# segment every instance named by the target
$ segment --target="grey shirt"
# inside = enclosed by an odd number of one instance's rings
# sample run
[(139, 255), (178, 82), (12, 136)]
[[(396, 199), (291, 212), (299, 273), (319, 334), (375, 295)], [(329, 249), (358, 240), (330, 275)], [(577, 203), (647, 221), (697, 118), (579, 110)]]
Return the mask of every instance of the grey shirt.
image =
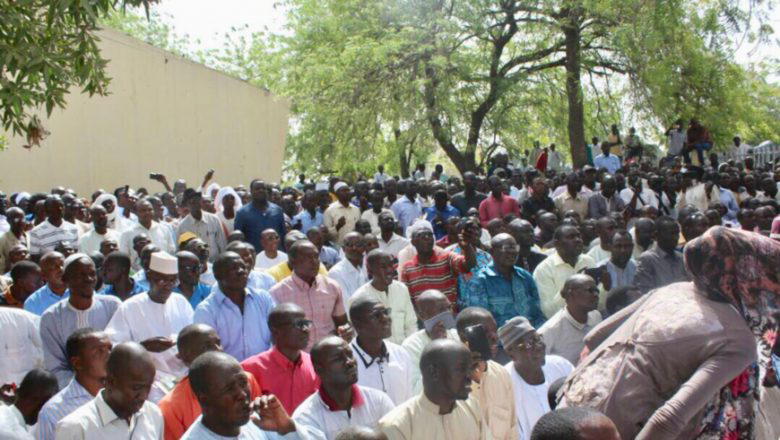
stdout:
[(588, 218), (598, 219), (608, 215), (609, 213), (622, 211), (625, 207), (625, 203), (620, 196), (616, 192), (609, 200), (600, 192), (593, 194), (588, 200)]
[(227, 243), (225, 235), (219, 218), (215, 215), (204, 211), (200, 220), (195, 220), (190, 213), (179, 224), (177, 232), (177, 242), (179, 237), (185, 232), (192, 232), (209, 245), (209, 261), (213, 263), (218, 255), (225, 250)]
[(641, 254), (637, 262), (637, 268), (634, 283), (641, 292), (645, 293), (656, 288), (662, 287), (676, 282), (689, 281), (690, 277), (684, 266), (682, 253), (677, 251), (670, 254), (660, 249), (657, 245), (653, 245), (650, 249)]

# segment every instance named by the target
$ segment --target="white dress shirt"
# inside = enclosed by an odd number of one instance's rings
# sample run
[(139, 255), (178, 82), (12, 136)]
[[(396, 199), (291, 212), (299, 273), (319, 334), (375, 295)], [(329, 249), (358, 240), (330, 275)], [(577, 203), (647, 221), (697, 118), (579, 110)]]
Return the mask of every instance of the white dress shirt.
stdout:
[(86, 234), (81, 236), (78, 243), (79, 252), (89, 255), (100, 250), (100, 245), (102, 241), (109, 239), (115, 240), (119, 246), (121, 235), (116, 231), (112, 229), (107, 229), (104, 235), (99, 234), (96, 230), (92, 229)]
[(399, 253), (411, 242), (409, 240), (399, 235), (394, 233), (391, 237), (389, 241), (385, 242), (380, 234), (377, 235), (379, 245), (379, 249), (397, 258), (399, 257)]
[[(263, 431), (253, 423), (255, 422), (250, 421), (241, 427), (238, 436), (229, 439), (244, 440), (267, 440), (288, 439), (293, 440), (301, 438), (297, 432), (289, 433), (283, 436), (275, 432)], [(180, 440), (223, 440), (229, 438), (215, 433), (205, 426), (202, 422), (202, 416), (199, 416), (196, 420), (184, 434)]]
[(384, 341), (385, 353), (375, 358), (365, 352), (354, 338), (351, 344), (354, 355), (357, 361), (358, 371), (358, 384), (385, 392), (396, 406), (414, 396), (412, 388), (412, 380), (418, 367), (413, 364), (409, 355), (401, 346), (388, 341)]
[[(106, 332), (115, 344), (128, 341), (140, 342), (153, 337), (168, 337), (175, 341), (178, 334), (182, 329), (193, 322), (194, 312), (189, 302), (182, 294), (172, 293), (167, 301), (163, 304), (152, 301), (147, 292), (133, 296), (122, 303), (106, 327)], [(154, 362), (156, 369), (155, 383), (149, 396), (149, 400), (156, 402), (175, 386), (175, 381), (186, 374), (187, 368), (177, 356), (177, 348), (174, 346), (160, 353), (150, 353)]]
[(340, 431), (351, 426), (362, 426), (375, 427), (380, 419), (394, 407), (392, 400), (383, 392), (368, 387), (358, 386), (359, 391), (362, 396), (362, 404), (353, 406), (349, 414), (346, 410), (331, 411), (329, 407), (323, 400), (319, 391), (309, 397), (299, 405), (293, 414), (293, 419), (296, 425), (305, 432), (309, 440), (333, 440)]
[(144, 402), (142, 408), (132, 416), (129, 423), (120, 417), (108, 406), (103, 397), (104, 390), (101, 390), (94, 399), (67, 416), (57, 424), (55, 439), (61, 440), (162, 440), (164, 423), (162, 414), (157, 405), (148, 401)]
[(380, 235), (381, 231), (378, 224), (378, 218), (380, 214), (389, 213), (395, 220), (395, 216), (391, 210), (387, 208), (383, 208), (380, 213), (376, 213), (373, 209), (369, 209), (365, 211), (361, 214), (361, 219), (369, 222), (371, 226), (371, 230), (374, 235)]
[(327, 276), (338, 283), (342, 293), (343, 304), (349, 304), (349, 300), (355, 292), (368, 281), (368, 277), (365, 264), (362, 264), (359, 268), (354, 266), (346, 257), (333, 266), (329, 271)]
[(14, 383), (19, 385), (26, 374), (30, 369), (43, 367), (43, 347), (39, 331), (40, 318), (34, 314), (22, 309), (7, 307), (0, 307), (0, 384), (7, 384)]
[(21, 412), (13, 405), (8, 406), (0, 404), (0, 439), (7, 440), (33, 440), (34, 438), (30, 432), (28, 427)]
[[(422, 379), (419, 370), (419, 364), (422, 353), (425, 347), (431, 342), (431, 338), (427, 334), (425, 329), (421, 329), (414, 333), (403, 341), (402, 346), (406, 350), (410, 357), (412, 364), (418, 367), (413, 378), (412, 389), (415, 394), (422, 392)], [(456, 329), (451, 329), (447, 331), (447, 338), (457, 341), (460, 341)]]
[(140, 264), (139, 257), (133, 248), (133, 239), (140, 234), (146, 234), (151, 242), (161, 250), (166, 252), (172, 255), (176, 253), (176, 248), (172, 229), (168, 224), (152, 221), (149, 230), (139, 223), (134, 223), (122, 233), (119, 242), (120, 250), (130, 256), (136, 270), (140, 270)]
[(575, 365), (579, 362), (580, 355), (585, 345), (584, 340), (586, 334), (602, 321), (601, 313), (597, 310), (590, 311), (587, 316), (586, 323), (580, 323), (571, 315), (565, 306), (544, 323), (538, 330), (544, 341), (546, 346), (546, 353), (560, 356), (566, 359), (570, 362)]
[(269, 258), (266, 254), (265, 251), (261, 251), (257, 256), (255, 262), (255, 269), (267, 270), (268, 269), (275, 266), (280, 263), (288, 261), (288, 255), (285, 253), (277, 250), (277, 256), (273, 258)]
[(394, 280), (388, 287), (386, 292), (378, 290), (369, 282), (360, 287), (352, 296), (346, 306), (347, 310), (358, 297), (366, 296), (378, 300), (385, 306), (391, 309), (392, 329), (392, 335), (388, 340), (397, 344), (402, 344), (405, 339), (418, 331), (417, 323), (417, 319), (408, 289), (405, 284)]

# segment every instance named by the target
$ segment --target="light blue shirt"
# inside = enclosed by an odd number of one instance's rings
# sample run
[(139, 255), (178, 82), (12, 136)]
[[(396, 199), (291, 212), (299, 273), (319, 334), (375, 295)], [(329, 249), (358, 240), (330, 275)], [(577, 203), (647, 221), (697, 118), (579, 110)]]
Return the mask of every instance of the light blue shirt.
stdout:
[(180, 440), (221, 440), (226, 439), (249, 440), (267, 440), (288, 439), (292, 440), (300, 438), (297, 432), (290, 433), (283, 436), (275, 432), (267, 431), (262, 430), (251, 421), (247, 423), (240, 428), (240, 434), (236, 437), (227, 437), (219, 435), (215, 433), (203, 425), (201, 415), (196, 420), (184, 434)]
[(625, 268), (621, 269), (613, 264), (611, 261), (604, 262), (611, 279), (611, 289), (615, 289), (615, 288), (634, 285), (634, 280), (637, 268), (636, 262), (631, 258), (627, 263)]
[[(133, 288), (130, 293), (128, 297), (131, 297), (137, 294), (149, 291), (148, 281), (144, 280), (140, 281), (134, 280)], [(98, 294), (108, 295), (112, 295), (118, 298), (119, 297), (114, 288), (113, 285), (106, 284), (104, 288)]]
[(60, 300), (68, 298), (70, 293), (68, 289), (66, 289), (62, 296), (58, 295), (52, 291), (48, 283), (37, 290), (26, 299), (24, 303), (24, 309), (39, 316), (41, 316), (47, 308), (59, 302)]
[(244, 301), (243, 314), (236, 304), (231, 301), (219, 288), (219, 284), (215, 284), (209, 297), (202, 301), (195, 310), (194, 323), (204, 323), (215, 329), (220, 337), (224, 351), (241, 361), (251, 356), (267, 350), (271, 347), (271, 335), (267, 322), (268, 316), (276, 303), (266, 291), (259, 291), (247, 288)]
[(104, 330), (121, 303), (117, 297), (109, 295), (103, 295), (95, 294), (92, 299), (92, 306), (86, 310), (77, 310), (67, 301), (61, 301), (48, 308), (42, 315), (40, 325), (40, 332), (44, 353), (44, 368), (56, 376), (60, 387), (65, 387), (73, 376), (65, 351), (65, 345), (68, 337), (76, 330), (81, 328), (90, 327), (96, 330)]
[(37, 440), (55, 440), (55, 427), (58, 422), (81, 406), (91, 401), (94, 397), (79, 383), (73, 378), (68, 385), (52, 397), (42, 408), (38, 416), (37, 431)]
[(727, 208), (728, 212), (724, 215), (725, 219), (733, 222), (737, 220), (737, 213), (739, 209), (736, 199), (732, 191), (723, 188), (719, 188), (719, 198), (721, 203)]
[(304, 209), (299, 213), (292, 218), (292, 225), (294, 226), (300, 221), (302, 226), (300, 231), (305, 234), (312, 228), (321, 226), (324, 222), (324, 214), (318, 210), (315, 209), (315, 214), (313, 218), (308, 211)]
[(409, 226), (418, 218), (422, 216), (422, 208), (419, 200), (411, 201), (406, 195), (397, 199), (391, 206), (391, 210), (398, 220), (402, 233), (405, 234), (405, 230)]
[(603, 153), (598, 155), (594, 159), (594, 167), (598, 170), (602, 168), (606, 168), (609, 173), (613, 174), (621, 167), (621, 163), (619, 158), (615, 155), (611, 154), (605, 157)]
[(264, 291), (269, 292), (272, 287), (277, 283), (274, 277), (266, 273), (259, 270), (251, 270), (249, 274), (247, 285), (248, 288), (259, 291)]
[[(204, 299), (208, 297), (211, 292), (212, 287), (204, 283), (200, 282), (195, 286), (192, 297), (189, 300), (190, 304), (194, 310)], [(172, 291), (181, 294), (181, 291), (179, 285)]]

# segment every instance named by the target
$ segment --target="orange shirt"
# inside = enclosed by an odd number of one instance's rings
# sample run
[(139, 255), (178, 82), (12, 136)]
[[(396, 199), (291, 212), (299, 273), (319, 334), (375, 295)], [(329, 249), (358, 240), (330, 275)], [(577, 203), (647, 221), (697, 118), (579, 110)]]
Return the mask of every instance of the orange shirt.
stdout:
[[(202, 411), (199, 403), (190, 385), (189, 378), (185, 376), (167, 395), (162, 398), (158, 404), (164, 418), (164, 440), (179, 440), (187, 430), (201, 414)], [(262, 388), (255, 377), (251, 374), (247, 373), (250, 387), (251, 401), (262, 395)]]
[(0, 300), (0, 306), (3, 306), (17, 308), (23, 308), (23, 303), (19, 301), (12, 295), (10, 285), (5, 291)]

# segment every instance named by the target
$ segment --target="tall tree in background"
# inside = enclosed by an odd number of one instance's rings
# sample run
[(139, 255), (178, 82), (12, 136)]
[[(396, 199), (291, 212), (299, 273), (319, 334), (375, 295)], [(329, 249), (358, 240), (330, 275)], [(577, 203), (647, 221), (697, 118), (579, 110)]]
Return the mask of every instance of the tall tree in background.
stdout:
[(101, 58), (95, 33), (98, 29), (98, 20), (118, 7), (143, 5), (146, 11), (155, 0), (31, 0), (27, 1), (9, 0), (0, 0), (0, 103), (0, 119), (4, 130), (26, 137), (29, 146), (38, 145), (47, 132), (34, 112), (39, 108), (44, 108), (49, 116), (55, 107), (64, 107), (66, 94), (71, 87), (78, 87), (90, 94), (106, 95), (109, 79), (105, 73), (106, 60)]

